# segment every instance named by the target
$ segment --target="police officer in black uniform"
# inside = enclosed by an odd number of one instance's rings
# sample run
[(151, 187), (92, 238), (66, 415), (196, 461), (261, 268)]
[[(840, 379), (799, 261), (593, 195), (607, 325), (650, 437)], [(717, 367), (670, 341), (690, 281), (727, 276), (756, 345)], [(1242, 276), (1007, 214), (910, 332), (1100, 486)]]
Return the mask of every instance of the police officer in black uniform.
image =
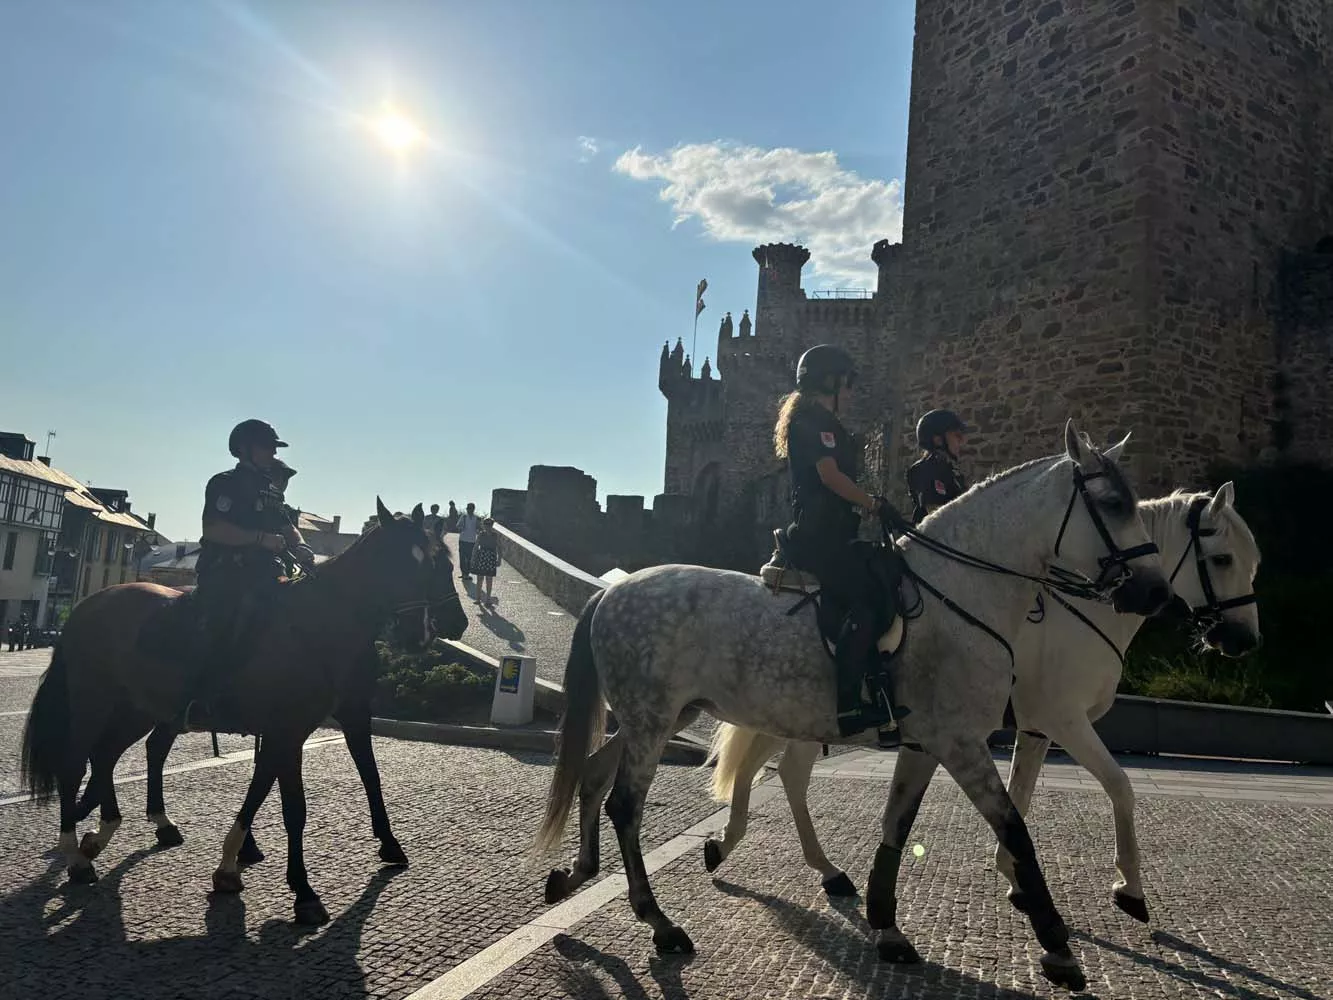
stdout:
[(922, 457), (908, 469), (906, 476), (910, 496), (914, 506), (912, 518), (915, 525), (934, 510), (961, 495), (966, 489), (966, 482), (957, 463), (967, 429), (962, 420), (952, 410), (936, 409), (925, 414), (918, 422), (916, 431), (917, 441), (923, 452)]
[(253, 625), (256, 612), (269, 606), (283, 578), (290, 574), (283, 555), (313, 564), (313, 556), (296, 526), (275, 478), (285, 485), (294, 471), (277, 460), (276, 449), (287, 446), (270, 424), (254, 419), (238, 423), (229, 436), (229, 451), (238, 460), (235, 467), (212, 477), (206, 486), (202, 536), (197, 564), (197, 596), (203, 616), (203, 633), (208, 646), (201, 665), (204, 669), (198, 701), (209, 707), (224, 683), (227, 671), (243, 652), (236, 639)]
[[(892, 594), (877, 585), (871, 562), (876, 556), (873, 544), (857, 540), (859, 521), (858, 508), (877, 513), (883, 501), (866, 493), (854, 481), (857, 464), (852, 440), (836, 414), (857, 374), (851, 357), (835, 345), (819, 345), (804, 352), (797, 366), (797, 391), (784, 398), (774, 433), (777, 456), (788, 460), (794, 521), (787, 531), (790, 562), (818, 577), (826, 622), (835, 637), (838, 684), (838, 721), (841, 735), (849, 736), (872, 726), (880, 727), (892, 722), (891, 685), (875, 645), (876, 638), (893, 623), (886, 609)], [(872, 703), (864, 703), (861, 693), (863, 679), (872, 695)]]

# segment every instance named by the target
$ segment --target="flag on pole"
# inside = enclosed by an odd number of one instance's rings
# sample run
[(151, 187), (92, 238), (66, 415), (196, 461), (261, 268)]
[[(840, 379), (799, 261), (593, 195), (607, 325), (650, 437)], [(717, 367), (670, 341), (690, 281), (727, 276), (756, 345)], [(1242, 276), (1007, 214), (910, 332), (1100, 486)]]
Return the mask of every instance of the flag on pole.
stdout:
[(707, 288), (707, 283), (706, 279), (701, 279), (698, 284), (696, 291), (696, 303), (695, 312), (696, 318), (704, 310), (705, 306), (703, 299), (703, 295)]

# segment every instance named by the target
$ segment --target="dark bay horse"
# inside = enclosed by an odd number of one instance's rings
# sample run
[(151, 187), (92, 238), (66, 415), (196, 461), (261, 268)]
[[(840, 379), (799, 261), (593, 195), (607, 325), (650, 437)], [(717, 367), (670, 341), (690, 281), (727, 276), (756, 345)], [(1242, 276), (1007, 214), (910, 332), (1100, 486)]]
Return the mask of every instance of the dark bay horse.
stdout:
[[(372, 707), (380, 663), (373, 641), (364, 647), (354, 663), (340, 703), (333, 712), (366, 793), (371, 817), (372, 833), (380, 843), (378, 857), (388, 865), (407, 865), (407, 855), (393, 834), (384, 800), (371, 737)], [(428, 646), (435, 636), (459, 640), (469, 624), (458, 595), (452, 560), (446, 547), (438, 544), (431, 589), (424, 609), (413, 606), (399, 610), (394, 617), (394, 644), (407, 648)], [(147, 739), (147, 818), (155, 825), (157, 842), (163, 847), (173, 847), (185, 842), (180, 829), (171, 821), (164, 803), (164, 767), (179, 730), (175, 724), (165, 723), (155, 727)], [(103, 800), (105, 790), (111, 783), (115, 762), (102, 758), (91, 760), (92, 773), (75, 815), (76, 823), (86, 818)], [(247, 867), (265, 859), (249, 829), (238, 855), (238, 866)], [(98, 833), (86, 833), (80, 850), (93, 860), (104, 846)]]
[[(342, 702), (358, 673), (355, 667), (389, 615), (404, 608), (423, 615), (433, 588), (436, 561), (449, 555), (435, 552), (419, 503), (409, 517), (394, 517), (377, 498), (377, 525), (305, 581), (284, 590), (250, 647), (252, 652), (233, 669), (224, 690), (229, 711), (218, 722), (221, 730), (257, 734), (261, 739), (249, 792), (224, 843), (221, 863), (212, 880), (217, 892), (239, 892), (237, 853), (260, 806), (277, 781), (288, 840), (287, 882), (295, 894), (296, 922), (320, 925), (329, 917), (309, 882), (302, 855), (306, 808), (301, 772), (303, 742)], [(72, 883), (92, 883), (97, 877), (90, 858), (80, 850), (75, 831), (78, 791), (89, 759), (106, 762), (107, 774), (124, 751), (158, 724), (178, 720), (192, 691), (190, 673), (179, 657), (148, 655), (139, 643), (140, 630), (182, 594), (154, 584), (135, 583), (112, 587), (91, 596), (74, 608), (32, 703), (22, 740), (21, 772), (24, 788), (40, 801), (60, 796), (60, 845)], [(121, 819), (112, 782), (105, 780), (102, 795), (103, 848)]]

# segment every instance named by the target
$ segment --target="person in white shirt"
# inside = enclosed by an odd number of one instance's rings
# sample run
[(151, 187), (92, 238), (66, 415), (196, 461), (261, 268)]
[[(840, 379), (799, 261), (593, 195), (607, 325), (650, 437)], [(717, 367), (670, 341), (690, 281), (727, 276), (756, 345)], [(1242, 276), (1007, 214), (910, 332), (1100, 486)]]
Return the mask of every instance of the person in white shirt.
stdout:
[(466, 511), (459, 519), (458, 525), (459, 541), (459, 557), (461, 574), (464, 580), (470, 580), (472, 571), (471, 566), (472, 555), (480, 527), (480, 520), (475, 512), (475, 503), (469, 502), (466, 506)]

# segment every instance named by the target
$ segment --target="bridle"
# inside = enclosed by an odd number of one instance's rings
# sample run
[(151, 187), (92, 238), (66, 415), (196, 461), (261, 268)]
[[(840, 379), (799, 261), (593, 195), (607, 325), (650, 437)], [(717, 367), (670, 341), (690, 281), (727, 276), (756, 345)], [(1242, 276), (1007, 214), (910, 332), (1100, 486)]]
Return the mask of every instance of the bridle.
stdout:
[(1206, 603), (1191, 608), (1191, 613), (1197, 618), (1220, 618), (1222, 611), (1257, 603), (1257, 598), (1253, 591), (1240, 596), (1224, 600), (1218, 600), (1207, 565), (1207, 559), (1201, 543), (1202, 538), (1218, 535), (1216, 529), (1201, 527), (1201, 514), (1211, 500), (1208, 496), (1200, 496), (1191, 501), (1187, 516), (1190, 539), (1168, 580), (1172, 585), (1192, 550), (1195, 555), (1196, 570)]
[(1107, 555), (1098, 559), (1100, 571), (1096, 579), (1090, 581), (1078, 574), (1060, 567), (1052, 567), (1051, 574), (1079, 585), (1089, 585), (1099, 598), (1103, 599), (1117, 588), (1131, 573), (1128, 563), (1134, 559), (1161, 553), (1158, 546), (1150, 540), (1123, 550), (1117, 545), (1087, 488), (1086, 483), (1097, 478), (1110, 478), (1105, 470), (1085, 474), (1076, 464), (1073, 472), (1074, 486), (1055, 542), (1054, 555), (1059, 557), (1061, 545), (1073, 511), (1076, 498), (1081, 496), (1092, 523), (1107, 548)]

